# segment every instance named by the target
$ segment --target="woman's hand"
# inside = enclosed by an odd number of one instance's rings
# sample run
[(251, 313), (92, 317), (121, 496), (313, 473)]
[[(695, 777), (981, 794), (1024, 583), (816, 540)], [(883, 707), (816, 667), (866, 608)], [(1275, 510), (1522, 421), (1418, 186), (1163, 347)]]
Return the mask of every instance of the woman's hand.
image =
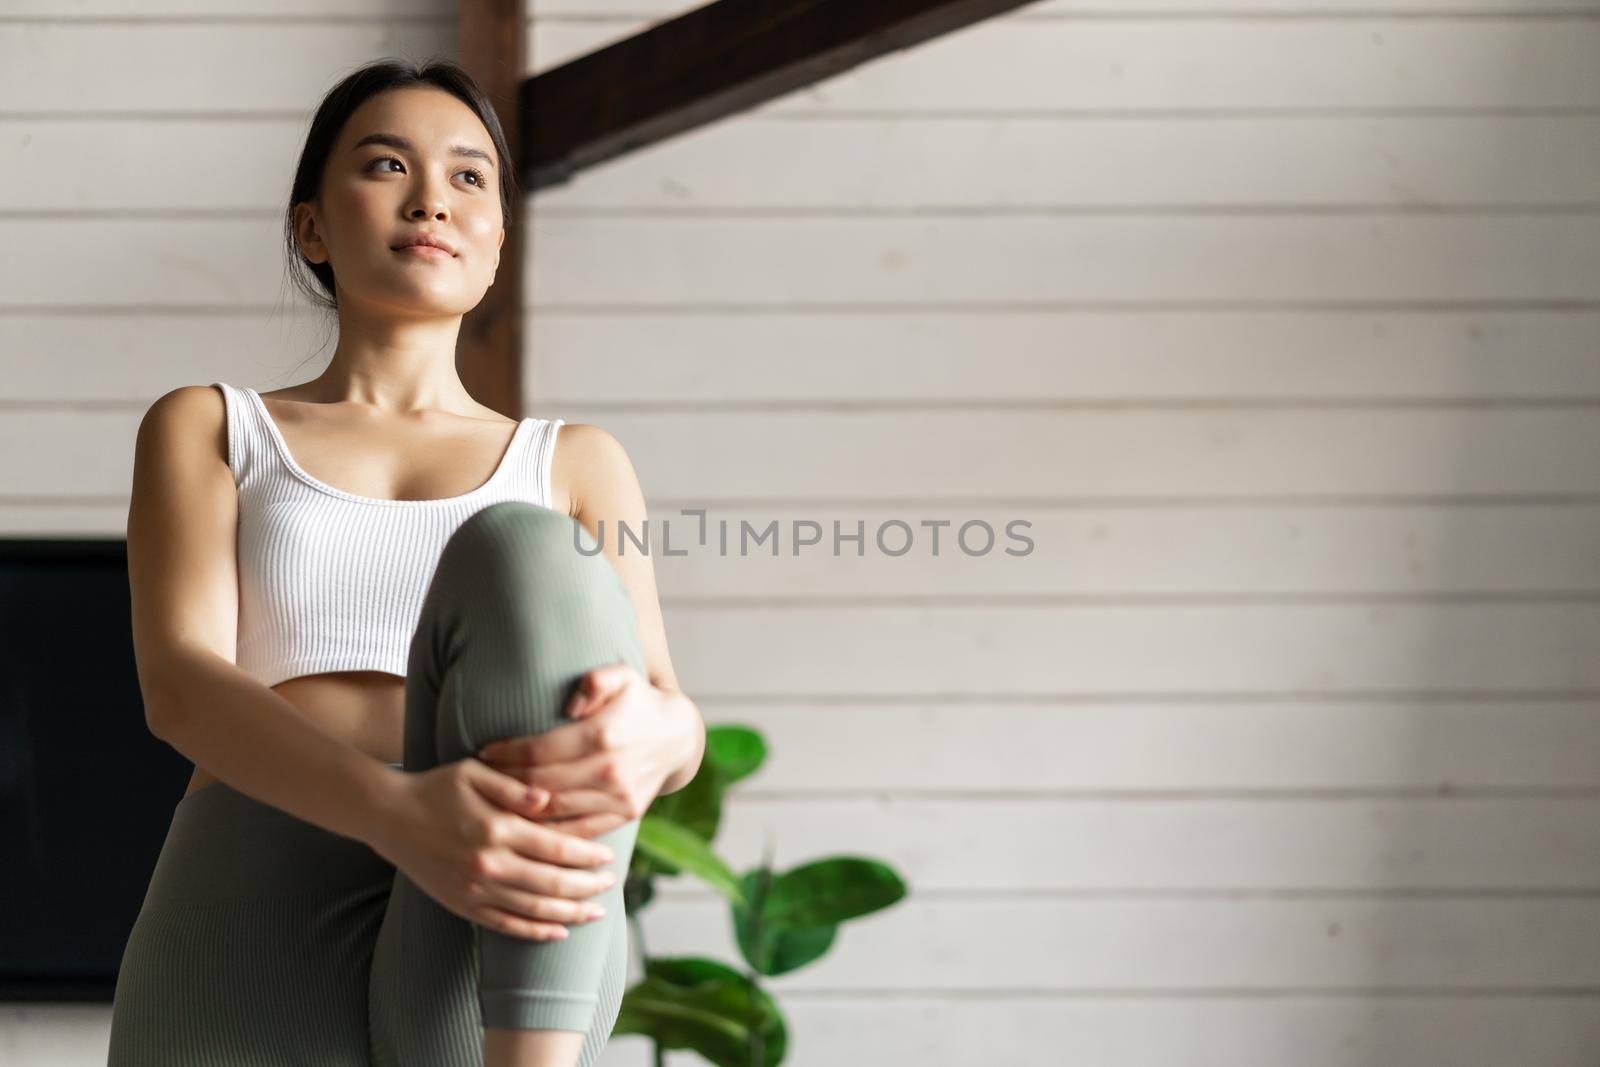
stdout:
[(585, 672), (566, 711), (575, 721), (541, 733), (505, 739), (485, 745), (477, 754), (488, 766), (547, 793), (550, 800), (533, 818), (575, 835), (593, 837), (642, 816), (659, 793), (664, 782), (697, 751), (703, 727), (691, 704), (671, 700), (629, 664), (619, 662)]
[(533, 822), (518, 811), (536, 811), (546, 798), (538, 794), (530, 803), (528, 786), (469, 757), (422, 773), (399, 772), (381, 824), (368, 844), (448, 910), (470, 921), (510, 935), (537, 940), (565, 939), (565, 924), (596, 919), (595, 905), (586, 900), (616, 883), (612, 873), (585, 869), (604, 865), (615, 858), (606, 846)]

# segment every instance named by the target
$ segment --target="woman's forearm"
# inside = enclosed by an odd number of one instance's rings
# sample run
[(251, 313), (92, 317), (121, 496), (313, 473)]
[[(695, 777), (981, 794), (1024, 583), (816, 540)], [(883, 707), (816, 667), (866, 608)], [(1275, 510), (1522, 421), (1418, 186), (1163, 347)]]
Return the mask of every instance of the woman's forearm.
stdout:
[(679, 690), (657, 687), (662, 697), (666, 710), (681, 715), (694, 740), (694, 746), (689, 757), (664, 780), (658, 795), (668, 794), (683, 788), (696, 776), (703, 758), (706, 740), (705, 725), (697, 705), (685, 694)]
[(337, 834), (371, 844), (401, 772), (323, 730), (292, 703), (213, 652), (178, 654), (152, 670), (139, 669), (148, 722), (152, 732), (199, 766), (238, 791)]

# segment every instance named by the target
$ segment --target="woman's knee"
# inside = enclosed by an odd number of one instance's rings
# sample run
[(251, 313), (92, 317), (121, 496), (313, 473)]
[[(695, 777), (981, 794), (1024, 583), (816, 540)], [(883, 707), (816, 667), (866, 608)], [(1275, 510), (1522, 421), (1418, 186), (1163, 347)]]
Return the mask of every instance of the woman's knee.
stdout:
[(606, 569), (615, 574), (594, 536), (575, 519), (563, 513), (525, 501), (509, 500), (487, 505), (464, 520), (447, 541), (439, 564), (457, 569), (467, 567), (476, 572), (503, 576), (510, 580), (542, 574), (553, 567), (582, 574), (585, 570), (603, 578)]
[(572, 516), (535, 504), (516, 500), (496, 502), (477, 511), (463, 521), (447, 541), (437, 567), (447, 583), (465, 592), (470, 599), (489, 598), (522, 614), (572, 610), (577, 604), (595, 610), (616, 607), (631, 615), (632, 601), (617, 571), (595, 537)]
[(476, 554), (492, 558), (499, 554), (513, 559), (524, 555), (528, 550), (549, 551), (564, 545), (577, 546), (586, 530), (572, 517), (556, 510), (520, 500), (502, 500), (483, 507), (466, 518), (453, 533), (447, 544), (457, 542), (469, 543)]

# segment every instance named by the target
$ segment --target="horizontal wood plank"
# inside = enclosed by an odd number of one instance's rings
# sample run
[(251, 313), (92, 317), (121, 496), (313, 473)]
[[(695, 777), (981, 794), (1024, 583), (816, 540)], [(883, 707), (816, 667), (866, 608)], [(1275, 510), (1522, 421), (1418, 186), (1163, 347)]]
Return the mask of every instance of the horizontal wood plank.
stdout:
[[(872, 218), (538, 218), (533, 227), (538, 254), (530, 265), (532, 307), (793, 306), (822, 303), (838, 309), (885, 304), (960, 306), (1105, 303), (1322, 306), (1515, 302), (1594, 302), (1600, 299), (1600, 214), (1509, 213), (1490, 216), (1367, 216), (1246, 215), (1230, 218), (1188, 215)], [(39, 283), (16, 277), (18, 301), (52, 302)], [(74, 238), (71, 226), (56, 226), (65, 244)]]
[(1453, 797), (1558, 794), (1589, 796), (1600, 786), (1600, 702), (1593, 690), (1562, 697), (1497, 699), (1456, 697), (1153, 699), (1099, 697), (1053, 701), (981, 694), (963, 698), (815, 699), (724, 697), (693, 690), (709, 723), (743, 724), (762, 733), (770, 754), (756, 776), (736, 786), (737, 795), (806, 802), (820, 796), (959, 798), (1079, 797), (1084, 799), (1295, 796), (1306, 800), (1366, 797)]
[[(914, 210), (1089, 211), (1145, 206), (1221, 211), (1241, 208), (1347, 210), (1368, 205), (1423, 212), (1479, 205), (1495, 210), (1526, 204), (1594, 206), (1600, 173), (1600, 119), (1592, 115), (1461, 113), (1426, 117), (1328, 114), (1059, 115), (851, 117), (797, 115), (769, 111), (699, 129), (621, 161), (585, 171), (581, 180), (539, 191), (532, 202), (544, 218), (562, 212), (898, 212)], [(872, 160), (872, 166), (840, 167), (840, 159)]]
[[(1520, 988), (1591, 993), (1600, 982), (1600, 898), (1365, 898), (1211, 899), (1015, 897), (985, 900), (955, 899), (913, 891), (911, 896), (887, 910), (845, 925), (829, 954), (803, 970), (774, 978), (770, 986), (779, 997), (791, 990), (1008, 990), (1125, 993), (1356, 992), (1427, 989), (1439, 992)], [(667, 887), (640, 917), (651, 954), (693, 954), (737, 961), (726, 902), (698, 892), (686, 898)]]
[[(758, 865), (769, 844), (784, 868), (837, 855), (878, 856), (922, 891), (984, 899), (991, 893), (1113, 897), (1147, 894), (1293, 894), (1327, 892), (1423, 894), (1458, 891), (1600, 893), (1600, 786), (1597, 779), (1593, 796), (1432, 798), (1393, 800), (1260, 797), (1186, 799), (1110, 797), (1098, 800), (1042, 797), (912, 796), (745, 795), (745, 782), (731, 792), (714, 848), (739, 871)], [(999, 756), (989, 764), (996, 785), (1007, 781), (1006, 739), (996, 731), (984, 748)], [(904, 761), (905, 751), (893, 745), (877, 753), (884, 763)], [(822, 759), (792, 753), (826, 776)], [(832, 737), (819, 741), (825, 751), (840, 747)]]

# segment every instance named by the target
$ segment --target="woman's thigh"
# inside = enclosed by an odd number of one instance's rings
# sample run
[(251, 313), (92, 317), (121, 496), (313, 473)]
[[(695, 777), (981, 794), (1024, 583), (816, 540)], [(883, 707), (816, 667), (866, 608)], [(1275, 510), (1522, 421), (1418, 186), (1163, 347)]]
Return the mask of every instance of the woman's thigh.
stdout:
[(155, 1065), (236, 1065), (244, 1067), (313, 1064), (365, 1067), (368, 1061), (367, 978), (395, 869), (362, 843), (331, 833), (217, 782), (188, 795), (179, 803), (122, 958), (113, 1006), (108, 1067)]

